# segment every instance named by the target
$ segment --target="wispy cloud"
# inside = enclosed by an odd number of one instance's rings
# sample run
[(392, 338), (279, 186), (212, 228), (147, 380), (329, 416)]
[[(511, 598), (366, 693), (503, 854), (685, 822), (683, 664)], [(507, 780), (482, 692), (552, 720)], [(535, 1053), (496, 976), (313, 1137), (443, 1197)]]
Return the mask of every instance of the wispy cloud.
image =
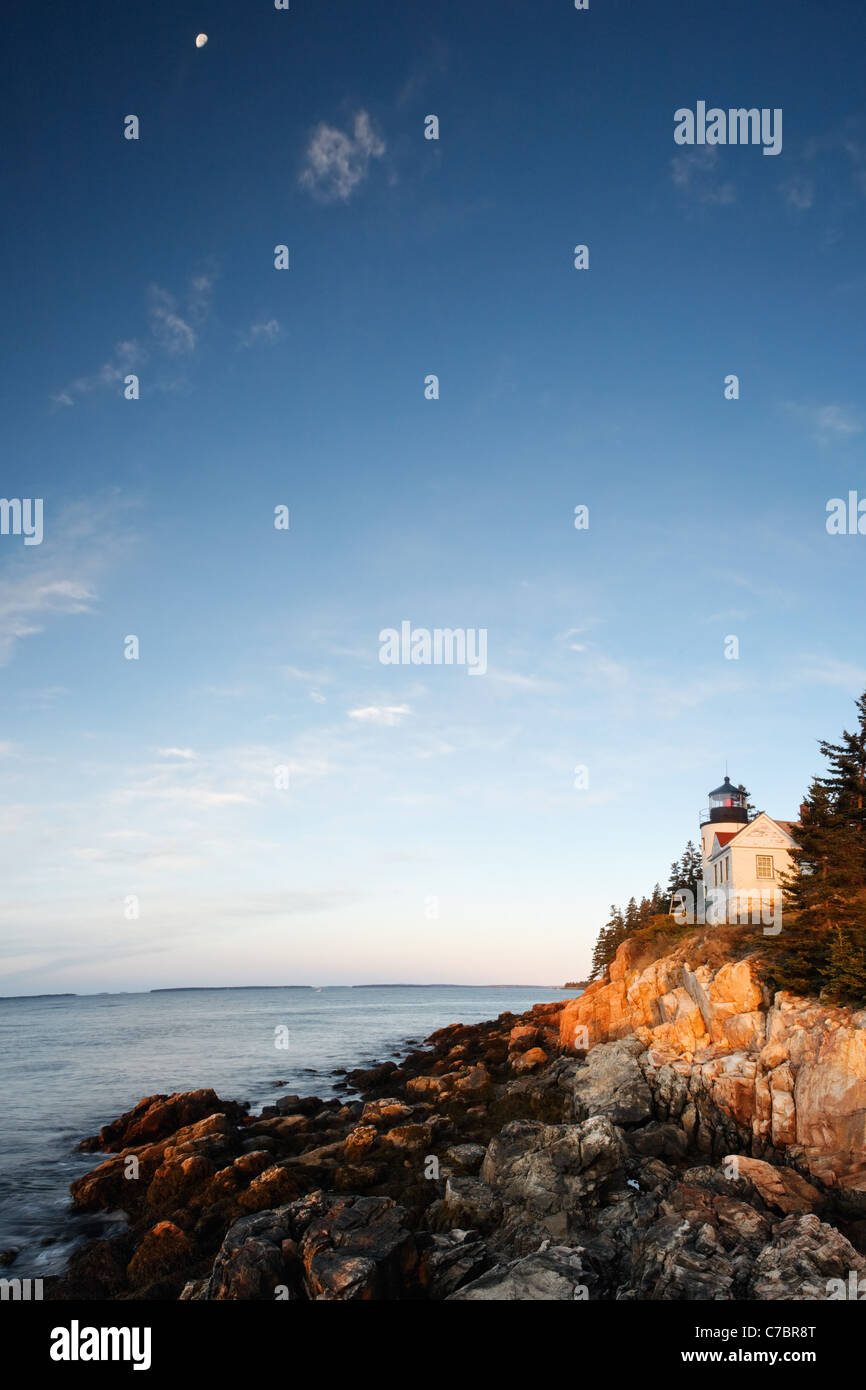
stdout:
[(77, 397), (86, 395), (98, 390), (116, 386), (131, 372), (147, 360), (147, 352), (140, 342), (134, 339), (122, 341), (115, 345), (113, 356), (94, 373), (76, 378), (60, 391), (51, 396), (54, 405), (73, 406)]
[(149, 334), (145, 339), (133, 338), (120, 341), (116, 344), (111, 357), (95, 372), (77, 377), (50, 397), (56, 406), (73, 406), (78, 398), (99, 390), (118, 387), (127, 376), (149, 361), (154, 350), (168, 357), (189, 356), (196, 348), (211, 307), (214, 279), (212, 274), (200, 274), (190, 278), (182, 306), (168, 290), (156, 284), (150, 286), (147, 293)]
[(821, 406), (808, 406), (788, 401), (785, 408), (792, 414), (808, 424), (815, 439), (820, 443), (843, 442), (858, 434), (863, 432), (863, 425), (853, 411), (834, 403)]
[(99, 574), (133, 541), (126, 528), (120, 527), (121, 509), (116, 502), (92, 502), (85, 504), (70, 504), (54, 517), (46, 507), (46, 537), (42, 545), (10, 556), (0, 578), (0, 666), (9, 663), (19, 640), (42, 632), (47, 621), (53, 616), (85, 614), (92, 611), (98, 597), (96, 584)]
[(281, 665), (280, 672), (290, 680), (305, 683), (310, 682), (317, 685), (328, 683), (330, 679), (329, 673), (320, 670), (312, 671), (304, 669), (291, 665)]
[(730, 205), (738, 199), (735, 185), (729, 181), (719, 183), (715, 177), (718, 160), (718, 149), (714, 146), (700, 146), (676, 154), (670, 161), (671, 177), (676, 188), (701, 203), (709, 205)]
[(89, 611), (96, 595), (89, 584), (78, 579), (51, 576), (59, 573), (53, 564), (38, 567), (38, 573), (22, 573), (0, 580), (0, 665), (9, 662), (19, 639), (43, 632), (43, 618), (49, 615), (63, 613), (83, 613)]
[(492, 668), (488, 671), (488, 679), (511, 688), (529, 693), (555, 693), (561, 689), (559, 684), (550, 680), (531, 675), (499, 670)]
[(281, 331), (279, 323), (274, 317), (268, 320), (251, 324), (247, 331), (242, 336), (238, 345), (242, 348), (249, 348), (261, 343), (272, 343), (278, 339)]
[(799, 681), (835, 687), (849, 691), (853, 694), (858, 693), (866, 686), (866, 671), (863, 667), (826, 657), (810, 654), (804, 657), (796, 676)]
[(386, 150), (386, 143), (374, 130), (368, 113), (362, 109), (354, 116), (354, 134), (350, 135), (333, 126), (321, 122), (315, 129), (306, 152), (305, 165), (299, 177), (299, 185), (323, 202), (348, 201), (367, 177), (371, 160), (381, 158)]
[(812, 207), (815, 199), (815, 185), (812, 179), (802, 174), (795, 174), (782, 184), (783, 197), (788, 206), (800, 210), (807, 210)]
[(209, 313), (213, 288), (213, 276), (203, 274), (193, 277), (189, 284), (182, 314), (177, 301), (170, 292), (155, 284), (149, 287), (149, 319), (152, 336), (161, 349), (171, 355), (191, 353), (197, 346), (200, 334)]
[(392, 706), (369, 706), (348, 711), (349, 717), (361, 723), (391, 726), (398, 724), (406, 716), (412, 713), (408, 705), (403, 704)]

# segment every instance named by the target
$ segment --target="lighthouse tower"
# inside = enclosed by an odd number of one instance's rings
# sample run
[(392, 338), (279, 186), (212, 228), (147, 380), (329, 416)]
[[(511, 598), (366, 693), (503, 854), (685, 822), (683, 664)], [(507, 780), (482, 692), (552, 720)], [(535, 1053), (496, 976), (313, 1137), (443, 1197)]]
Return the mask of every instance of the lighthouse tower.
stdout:
[(706, 817), (701, 824), (701, 847), (705, 881), (707, 876), (707, 865), (713, 851), (714, 840), (717, 834), (728, 840), (742, 830), (743, 826), (749, 823), (748, 804), (748, 794), (732, 784), (726, 774), (723, 784), (709, 793), (709, 810)]

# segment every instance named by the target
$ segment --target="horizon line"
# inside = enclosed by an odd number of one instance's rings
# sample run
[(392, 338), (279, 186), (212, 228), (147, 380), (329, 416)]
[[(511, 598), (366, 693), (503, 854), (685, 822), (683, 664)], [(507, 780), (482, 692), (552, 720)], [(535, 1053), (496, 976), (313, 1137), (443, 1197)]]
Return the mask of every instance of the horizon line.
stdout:
[(21, 999), (56, 999), (109, 997), (119, 995), (133, 996), (175, 992), (197, 992), (239, 990), (270, 990), (293, 989), (315, 992), (336, 989), (388, 989), (411, 988), (421, 989), (434, 988), (467, 989), (521, 989), (569, 991), (585, 986), (575, 986), (510, 982), (501, 983), (415, 982), (371, 982), (358, 984), (327, 984), (320, 986), (305, 984), (273, 985), (232, 985), (155, 987), (150, 989), (77, 992), (70, 991), (0, 996), (0, 1003)]

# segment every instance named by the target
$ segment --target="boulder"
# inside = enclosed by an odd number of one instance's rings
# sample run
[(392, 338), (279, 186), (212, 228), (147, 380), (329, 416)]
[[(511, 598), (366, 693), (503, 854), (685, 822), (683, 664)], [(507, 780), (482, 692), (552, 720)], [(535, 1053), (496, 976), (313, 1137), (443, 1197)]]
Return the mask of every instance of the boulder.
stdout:
[(300, 1254), (304, 1270), (306, 1291), (310, 1298), (319, 1301), (363, 1301), (404, 1298), (415, 1279), (418, 1256), (414, 1235), (406, 1228), (404, 1210), (388, 1198), (348, 1196), (334, 1199), (330, 1207), (308, 1225), (300, 1241)]
[(160, 1221), (147, 1233), (127, 1266), (127, 1276), (132, 1287), (141, 1287), (176, 1271), (194, 1258), (195, 1249), (188, 1237), (180, 1228), (170, 1221)]
[(486, 1099), (492, 1094), (492, 1085), (490, 1075), (482, 1062), (460, 1075), (454, 1084), (453, 1089), (460, 1097), (471, 1103)]
[(487, 1184), (477, 1178), (453, 1176), (447, 1179), (443, 1200), (443, 1216), (449, 1227), (477, 1229), (483, 1233), (491, 1231), (498, 1223), (502, 1214), (502, 1203)]
[(510, 1030), (508, 1041), (508, 1047), (510, 1052), (524, 1052), (540, 1044), (542, 1040), (542, 1032), (537, 1026), (520, 1024)]
[(367, 1126), (374, 1126), (386, 1128), (406, 1123), (411, 1120), (413, 1113), (413, 1107), (392, 1097), (369, 1102), (364, 1106), (360, 1124)]
[(653, 1118), (653, 1098), (638, 1061), (645, 1050), (642, 1044), (633, 1038), (595, 1046), (587, 1055), (584, 1063), (575, 1074), (573, 1084), (573, 1111), (575, 1119), (581, 1120), (593, 1115), (603, 1115), (615, 1125), (641, 1125)]
[(532, 1121), (512, 1121), (491, 1141), (481, 1168), (481, 1179), (505, 1206), (515, 1206), (530, 1220), (541, 1221), (551, 1233), (561, 1237), (566, 1233), (569, 1216), (580, 1213), (582, 1207), (596, 1203), (603, 1188), (614, 1179), (621, 1179), (626, 1155), (621, 1135), (607, 1118), (594, 1116), (577, 1125), (547, 1125)]
[(730, 1165), (739, 1177), (751, 1182), (767, 1206), (785, 1214), (796, 1212), (811, 1212), (824, 1201), (821, 1193), (794, 1170), (786, 1167), (777, 1167), (763, 1161), (740, 1155), (728, 1155), (724, 1161), (725, 1165)]
[(442, 1089), (442, 1083), (440, 1077), (426, 1076), (420, 1076), (409, 1080), (406, 1084), (407, 1095), (414, 1099), (437, 1099)]
[(383, 1134), (383, 1140), (385, 1144), (390, 1145), (395, 1149), (412, 1152), (429, 1149), (433, 1141), (433, 1126), (428, 1123), (419, 1123), (396, 1126)]
[(298, 1287), (300, 1268), (294, 1246), (286, 1244), (293, 1240), (294, 1228), (292, 1207), (276, 1209), (241, 1218), (228, 1231), (217, 1255), (203, 1297), (208, 1300), (244, 1300), (267, 1301), (278, 1297), (283, 1288)]
[(294, 1094), (290, 1094), (277, 1099), (274, 1108), (280, 1116), (287, 1117), (291, 1116), (310, 1117), (315, 1116), (322, 1108), (322, 1103), (320, 1099), (314, 1096), (303, 1097)]
[(583, 1253), (580, 1249), (554, 1246), (505, 1264), (497, 1266), (449, 1296), (448, 1301), (571, 1301), (588, 1299), (597, 1281), (594, 1273), (584, 1266)]
[(791, 1214), (776, 1226), (772, 1239), (757, 1256), (750, 1282), (749, 1297), (762, 1300), (830, 1300), (851, 1296), (851, 1274), (855, 1285), (866, 1273), (866, 1261), (838, 1230), (821, 1222), (815, 1214), (797, 1215)]
[(445, 1162), (467, 1174), (474, 1174), (478, 1172), (485, 1156), (486, 1150), (482, 1145), (474, 1143), (461, 1143), (448, 1148), (444, 1155)]
[(484, 1243), (475, 1232), (457, 1229), (423, 1238), (418, 1271), (419, 1285), (429, 1298), (436, 1301), (444, 1300), (471, 1281), (478, 1278), (493, 1263)]
[(348, 1161), (355, 1162), (363, 1157), (379, 1143), (379, 1132), (372, 1124), (363, 1124), (357, 1126), (350, 1131), (345, 1140), (345, 1156)]
[(155, 1143), (215, 1113), (227, 1114), (235, 1124), (243, 1117), (243, 1108), (235, 1103), (221, 1101), (213, 1090), (208, 1088), (189, 1092), (150, 1096), (143, 1099), (131, 1110), (101, 1129), (98, 1136), (83, 1140), (79, 1147), (85, 1151), (102, 1150), (112, 1152)]
[(547, 1054), (539, 1047), (533, 1047), (525, 1051), (518, 1053), (512, 1057), (511, 1062), (512, 1068), (516, 1073), (520, 1074), (532, 1071), (547, 1063)]

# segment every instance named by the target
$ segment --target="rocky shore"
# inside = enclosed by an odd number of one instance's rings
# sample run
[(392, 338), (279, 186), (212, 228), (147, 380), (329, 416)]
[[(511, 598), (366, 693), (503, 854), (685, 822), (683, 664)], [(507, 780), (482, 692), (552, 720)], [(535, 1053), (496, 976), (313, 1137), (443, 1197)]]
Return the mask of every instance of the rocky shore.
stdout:
[(80, 1250), (45, 1294), (52, 1299), (269, 1300), (639, 1300), (830, 1299), (866, 1276), (866, 1010), (856, 1015), (785, 995), (768, 998), (753, 960), (716, 963), (704, 939), (696, 938), (659, 960), (643, 963), (631, 941), (621, 947), (608, 980), (572, 1002), (546, 1004), (484, 1024), (443, 1028), (401, 1061), (346, 1075), (340, 1100), (286, 1095), (258, 1116), (208, 1090), (147, 1098), (81, 1146), (110, 1156), (72, 1186), (73, 1203), (81, 1211), (124, 1211), (127, 1229)]

